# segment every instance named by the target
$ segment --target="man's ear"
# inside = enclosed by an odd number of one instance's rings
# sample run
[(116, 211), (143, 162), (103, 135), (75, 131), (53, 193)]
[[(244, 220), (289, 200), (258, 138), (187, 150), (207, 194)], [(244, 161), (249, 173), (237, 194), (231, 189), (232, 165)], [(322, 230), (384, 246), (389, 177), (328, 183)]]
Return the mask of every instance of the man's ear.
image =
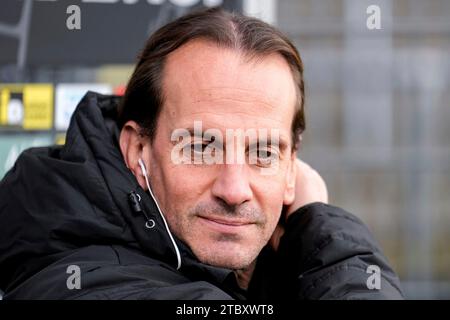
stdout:
[(120, 134), (119, 142), (121, 151), (124, 161), (126, 165), (130, 170), (136, 178), (140, 186), (146, 191), (147, 188), (143, 173), (138, 161), (141, 157), (146, 164), (144, 149), (148, 146), (149, 142), (148, 138), (140, 133), (141, 129), (139, 125), (134, 121), (128, 121), (123, 127)]
[(283, 204), (287, 206), (291, 205), (294, 202), (295, 198), (295, 186), (297, 170), (296, 159), (296, 152), (293, 151), (291, 155), (290, 163), (287, 169), (286, 180), (286, 187), (284, 195)]

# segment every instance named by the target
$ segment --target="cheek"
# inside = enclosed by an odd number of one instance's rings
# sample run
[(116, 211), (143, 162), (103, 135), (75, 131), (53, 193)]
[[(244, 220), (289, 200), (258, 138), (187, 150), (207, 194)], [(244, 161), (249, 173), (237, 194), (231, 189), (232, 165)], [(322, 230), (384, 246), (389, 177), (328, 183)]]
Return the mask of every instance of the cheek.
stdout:
[(165, 170), (163, 179), (165, 201), (164, 205), (169, 215), (178, 217), (178, 219), (183, 219), (186, 213), (207, 195), (210, 184), (210, 176), (202, 174), (201, 170), (196, 169), (183, 165), (171, 165)]
[(272, 199), (275, 200), (271, 203), (269, 208), (264, 212), (268, 212), (267, 221), (267, 230), (268, 228), (271, 233), (274, 230), (280, 218), (283, 207), (282, 201), (281, 197), (278, 199)]
[(166, 179), (165, 179), (168, 183), (169, 187), (167, 191), (174, 197), (178, 197), (182, 199), (198, 198), (202, 194), (203, 194), (207, 186), (211, 185), (210, 181), (210, 175), (203, 174), (203, 170), (196, 169), (189, 166), (183, 165), (173, 165), (167, 170)]
[[(154, 157), (155, 163), (155, 170), (159, 170), (159, 175), (157, 183), (161, 184), (159, 188), (163, 191), (166, 204), (170, 206), (188, 199), (197, 193), (197, 189), (201, 186), (201, 181), (200, 177), (193, 175), (192, 170), (189, 169), (189, 166), (176, 164), (171, 160), (171, 154), (173, 146), (169, 143), (164, 144), (163, 142), (155, 144), (155, 152)], [(178, 201), (174, 201), (175, 198)]]
[(266, 213), (267, 223), (267, 229), (271, 229), (273, 231), (279, 220), (283, 207), (283, 203), (284, 195), (286, 188), (286, 183), (284, 179), (280, 178), (274, 179), (269, 177), (265, 177), (257, 182), (254, 193), (261, 209)]

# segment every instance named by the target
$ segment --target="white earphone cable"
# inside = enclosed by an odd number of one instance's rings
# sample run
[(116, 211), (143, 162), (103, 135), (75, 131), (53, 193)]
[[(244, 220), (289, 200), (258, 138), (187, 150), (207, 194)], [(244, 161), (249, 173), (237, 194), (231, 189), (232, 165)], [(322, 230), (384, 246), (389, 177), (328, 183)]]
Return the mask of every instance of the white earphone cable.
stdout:
[(157, 200), (153, 193), (149, 183), (147, 172), (143, 163), (141, 159), (138, 160), (139, 164), (142, 170), (143, 175), (150, 194), (154, 201), (156, 205), (161, 217), (163, 221), (168, 234), (174, 247), (177, 258), (177, 269), (178, 271), (181, 267), (181, 255), (178, 247), (173, 237), (166, 220), (161, 210)]

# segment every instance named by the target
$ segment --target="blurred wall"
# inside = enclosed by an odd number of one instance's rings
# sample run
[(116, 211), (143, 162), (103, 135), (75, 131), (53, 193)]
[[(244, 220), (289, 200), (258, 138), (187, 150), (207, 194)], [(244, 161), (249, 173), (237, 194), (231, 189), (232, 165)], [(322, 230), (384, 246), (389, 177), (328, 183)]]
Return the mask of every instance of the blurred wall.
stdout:
[[(280, 0), (277, 7), (277, 25), (294, 40), (302, 56), (305, 65), (307, 128), (299, 156), (316, 167), (324, 177), (329, 187), (330, 202), (347, 209), (363, 219), (373, 231), (402, 280), (408, 298), (450, 298), (450, 199), (450, 94), (450, 1), (440, 0), (425, 1), (405, 0), (390, 1), (342, 0)], [(377, 4), (381, 11), (381, 30), (369, 30), (365, 22), (369, 16), (366, 12), (367, 6)]]

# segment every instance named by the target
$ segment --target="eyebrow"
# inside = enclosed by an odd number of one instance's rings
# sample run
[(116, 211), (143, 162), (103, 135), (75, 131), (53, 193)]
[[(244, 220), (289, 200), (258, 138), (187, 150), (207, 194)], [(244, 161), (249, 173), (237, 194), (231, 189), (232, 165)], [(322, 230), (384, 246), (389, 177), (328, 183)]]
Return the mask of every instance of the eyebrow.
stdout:
[[(194, 128), (190, 127), (185, 129), (190, 133), (190, 136), (197, 136), (199, 135), (195, 133), (199, 133), (199, 131), (198, 130), (194, 130)], [(199, 137), (203, 138), (204, 134), (205, 133), (203, 132), (207, 130), (202, 130), (201, 132), (200, 130), (201, 135)]]

